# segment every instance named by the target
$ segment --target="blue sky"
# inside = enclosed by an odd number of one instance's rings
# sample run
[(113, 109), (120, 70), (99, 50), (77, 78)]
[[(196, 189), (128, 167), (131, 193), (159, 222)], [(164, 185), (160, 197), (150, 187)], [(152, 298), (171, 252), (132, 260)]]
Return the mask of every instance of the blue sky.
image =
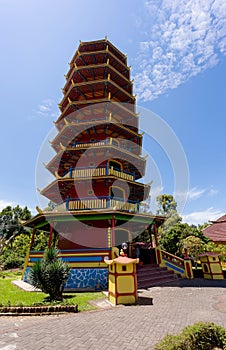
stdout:
[[(43, 141), (53, 127), (53, 122), (59, 115), (57, 106), (62, 96), (61, 89), (64, 85), (68, 64), (79, 44), (79, 40), (86, 41), (101, 39), (107, 35), (109, 40), (123, 52), (128, 54), (128, 64), (132, 66), (132, 75), (135, 80), (134, 91), (137, 95), (137, 105), (153, 112), (163, 119), (172, 129), (179, 140), (187, 158), (190, 179), (186, 205), (182, 214), (185, 221), (197, 224), (218, 217), (226, 212), (226, 188), (225, 183), (226, 165), (225, 158), (226, 140), (225, 136), (226, 114), (226, 2), (222, 0), (153, 0), (149, 1), (137, 0), (127, 0), (110, 2), (99, 0), (85, 2), (68, 0), (63, 1), (1, 0), (0, 22), (1, 42), (0, 68), (1, 100), (0, 108), (1, 118), (0, 140), (1, 158), (0, 209), (8, 204), (28, 205), (33, 211), (38, 203), (36, 191), (35, 174), (36, 161)], [(149, 158), (155, 163), (160, 182), (155, 177), (155, 170), (150, 167), (146, 170), (153, 181), (153, 197), (160, 192), (172, 194), (175, 190), (173, 183), (175, 175), (166, 150), (156, 142), (150, 142)], [(183, 192), (175, 195), (184, 196)]]

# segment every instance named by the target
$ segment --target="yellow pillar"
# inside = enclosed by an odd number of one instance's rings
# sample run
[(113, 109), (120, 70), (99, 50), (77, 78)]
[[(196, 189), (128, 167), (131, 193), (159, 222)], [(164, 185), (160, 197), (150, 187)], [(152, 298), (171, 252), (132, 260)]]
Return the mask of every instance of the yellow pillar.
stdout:
[(109, 265), (108, 290), (108, 298), (111, 303), (115, 305), (122, 304), (135, 304), (138, 299), (137, 286), (136, 265), (139, 261), (139, 259), (133, 259), (123, 256), (117, 258), (112, 260), (105, 260), (105, 264)]

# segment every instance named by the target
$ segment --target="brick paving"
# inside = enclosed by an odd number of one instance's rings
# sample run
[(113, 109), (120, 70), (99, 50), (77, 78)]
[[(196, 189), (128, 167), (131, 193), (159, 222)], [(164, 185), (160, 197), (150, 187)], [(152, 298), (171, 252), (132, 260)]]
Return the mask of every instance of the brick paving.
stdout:
[(67, 314), (59, 316), (0, 317), (0, 350), (25, 350), (29, 349), (38, 350), (52, 349), (57, 350), (71, 349), (86, 350), (130, 350), (134, 349), (145, 350), (154, 349), (154, 345), (168, 333), (176, 334), (184, 327), (198, 321), (211, 321), (226, 327), (226, 289), (221, 287), (174, 287), (155, 287), (148, 290), (140, 290), (139, 295), (139, 305), (133, 306), (120, 306), (75, 314)]

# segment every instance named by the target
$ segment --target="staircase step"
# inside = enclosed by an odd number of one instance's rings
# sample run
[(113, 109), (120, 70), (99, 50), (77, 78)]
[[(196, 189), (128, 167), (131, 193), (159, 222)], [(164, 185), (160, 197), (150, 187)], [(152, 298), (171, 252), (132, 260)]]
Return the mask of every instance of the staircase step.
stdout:
[(173, 271), (169, 271), (165, 269), (162, 270), (158, 269), (160, 270), (155, 269), (157, 270), (151, 270), (139, 271), (137, 274), (138, 277), (147, 276), (153, 276), (157, 275), (158, 276), (164, 274), (170, 275), (174, 275), (174, 272)]
[(138, 282), (146, 281), (151, 280), (156, 280), (165, 278), (169, 278), (174, 279), (175, 277), (175, 275), (173, 274), (168, 274), (166, 271), (165, 273), (148, 275), (138, 276), (137, 278)]
[(137, 275), (138, 287), (139, 289), (152, 287), (155, 286), (166, 284), (171, 284), (175, 285), (178, 284), (178, 276), (172, 271), (166, 270), (168, 269), (164, 267), (160, 267), (159, 265), (148, 265), (138, 266), (137, 271)]
[(172, 279), (170, 278), (168, 279), (156, 281), (152, 281), (154, 282), (150, 281), (145, 283), (138, 283), (138, 289), (142, 289), (154, 287), (159, 286), (165, 285), (169, 285), (178, 286), (179, 284), (179, 283), (178, 279)]

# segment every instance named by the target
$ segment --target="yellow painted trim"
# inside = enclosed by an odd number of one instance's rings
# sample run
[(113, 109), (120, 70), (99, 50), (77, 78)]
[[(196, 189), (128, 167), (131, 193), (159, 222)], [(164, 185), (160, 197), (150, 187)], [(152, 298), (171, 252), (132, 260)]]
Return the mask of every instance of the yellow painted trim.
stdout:
[(29, 252), (30, 254), (29, 248), (26, 253), (25, 262), (24, 260), (24, 265), (21, 278), (23, 281), (25, 271), (29, 263)]
[[(98, 102), (105, 102), (109, 100), (106, 98), (101, 98), (99, 99), (89, 100), (89, 104), (94, 104)], [(56, 124), (58, 124), (63, 118), (63, 117), (70, 105), (68, 104), (65, 108), (63, 112), (62, 112), (60, 116), (55, 123)], [(119, 104), (121, 109), (123, 109), (132, 115), (136, 117), (138, 117), (137, 113), (135, 113), (128, 109), (124, 106)], [(87, 100), (80, 100), (78, 101), (74, 101), (74, 103), (78, 105), (83, 104), (87, 104)]]
[[(59, 254), (59, 257), (65, 257), (82, 256), (108, 256), (110, 253), (110, 251), (108, 252), (100, 253), (102, 252), (96, 253), (80, 253), (64, 254)], [(30, 254), (29, 257), (32, 258), (39, 257), (43, 257), (43, 253), (39, 253), (41, 254)]]
[[(108, 53), (110, 55), (122, 65), (129, 70), (131, 69), (129, 68), (128, 68), (127, 64), (123, 62), (110, 51), (109, 51), (105, 49), (105, 50), (96, 51), (88, 52), (83, 52), (82, 55), (89, 55), (103, 53)], [(80, 52), (78, 51), (77, 50), (72, 60), (73, 61), (76, 57), (80, 55)], [(68, 80), (70, 80), (71, 77), (74, 72), (74, 69), (73, 69), (70, 75)], [(75, 68), (77, 68), (76, 63), (74, 63)], [(81, 66), (78, 68), (83, 67), (85, 66)], [(107, 59), (108, 61), (109, 63), (109, 58)], [(117, 50), (116, 47), (115, 49)], [(66, 75), (65, 76), (66, 78)]]
[(111, 227), (108, 227), (108, 232), (107, 230), (108, 236), (108, 246), (109, 248), (112, 247), (112, 240)]
[(58, 174), (56, 170), (54, 173), (56, 178), (58, 179), (62, 179), (61, 178)]
[(77, 253), (65, 255), (66, 254), (61, 254), (58, 256), (63, 257), (65, 256), (66, 257), (81, 256), (86, 256), (84, 257), (89, 256), (108, 256), (110, 254), (110, 250), (109, 252), (101, 253), (102, 252), (96, 253)]
[(60, 146), (62, 150), (65, 150), (67, 148), (63, 146), (61, 142), (60, 141)]
[[(139, 160), (140, 161), (144, 161), (144, 158), (140, 156), (138, 156), (130, 152), (125, 149), (116, 148), (114, 145), (111, 145), (112, 148), (115, 148), (122, 151), (124, 153), (128, 154), (128, 155), (133, 157)], [(62, 154), (65, 149), (59, 151), (56, 155), (48, 164), (48, 168), (52, 166), (50, 165), (55, 162), (60, 156), (61, 159)], [(110, 146), (108, 145), (100, 146), (95, 146), (95, 148), (106, 148)], [(75, 148), (69, 147), (68, 146), (68, 150), (75, 150)], [(86, 147), (80, 147), (79, 149), (88, 148)], [(47, 167), (47, 165), (44, 166)]]
[[(76, 123), (72, 121), (73, 122), (68, 122), (68, 121), (65, 116), (64, 120), (63, 118), (65, 124), (58, 134), (55, 137), (51, 142), (51, 144), (54, 144), (59, 142), (57, 141), (63, 134), (67, 128), (69, 126), (73, 126), (76, 128), (80, 127), (78, 126), (88, 125), (86, 126), (93, 125), (93, 122), (91, 121)], [(116, 120), (117, 121), (112, 120), (112, 113), (110, 113), (108, 119), (105, 120), (108, 120), (113, 124), (118, 126), (130, 134), (134, 135), (140, 138), (142, 138), (142, 134), (139, 134), (121, 124)], [(101, 120), (99, 121), (95, 121), (95, 125), (101, 124), (104, 122)], [(117, 140), (115, 137), (114, 140), (115, 138), (117, 142)], [(124, 140), (126, 140), (125, 138)]]
[[(92, 263), (80, 262), (79, 263), (75, 262), (67, 262), (68, 265), (72, 268), (106, 268), (106, 263), (104, 262), (96, 262)], [(33, 267), (35, 263), (36, 262), (29, 262), (27, 266), (29, 267)]]
[(37, 206), (36, 205), (36, 209), (39, 214), (43, 214), (43, 211)]

